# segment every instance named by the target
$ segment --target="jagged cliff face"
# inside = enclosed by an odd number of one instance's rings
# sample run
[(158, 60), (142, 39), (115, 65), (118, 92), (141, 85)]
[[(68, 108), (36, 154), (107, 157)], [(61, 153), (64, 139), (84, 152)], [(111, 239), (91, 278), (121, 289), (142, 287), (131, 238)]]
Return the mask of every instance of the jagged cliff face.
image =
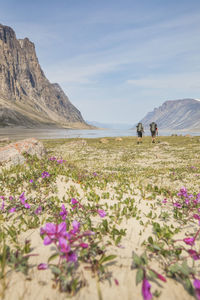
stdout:
[(158, 124), (159, 129), (170, 130), (168, 129), (177, 130), (200, 130), (200, 101), (193, 99), (184, 99), (180, 100), (173, 100), (164, 102), (163, 105), (158, 108), (155, 108), (154, 111), (148, 113), (141, 121), (145, 126), (145, 127), (149, 127), (149, 124), (154, 121)]
[[(14, 31), (9, 27), (0, 24), (0, 126), (14, 125), (27, 126), (53, 125), (76, 128), (87, 128), (89, 127), (82, 118), (81, 114), (71, 103), (58, 84), (51, 84), (45, 76), (41, 68), (37, 58), (34, 45), (28, 38), (22, 39), (17, 39)], [(22, 125), (20, 122), (22, 119)]]

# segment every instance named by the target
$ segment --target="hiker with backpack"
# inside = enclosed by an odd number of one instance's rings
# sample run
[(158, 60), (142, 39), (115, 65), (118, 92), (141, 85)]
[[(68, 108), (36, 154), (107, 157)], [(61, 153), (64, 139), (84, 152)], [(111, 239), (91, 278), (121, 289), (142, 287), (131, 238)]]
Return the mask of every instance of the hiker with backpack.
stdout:
[(136, 127), (137, 129), (138, 141), (137, 139), (137, 144), (142, 143), (142, 138), (144, 130), (143, 126), (141, 122), (140, 121)]
[(156, 135), (158, 134), (158, 130), (157, 125), (155, 122), (152, 122), (150, 125), (150, 130), (152, 138), (152, 143), (155, 143)]

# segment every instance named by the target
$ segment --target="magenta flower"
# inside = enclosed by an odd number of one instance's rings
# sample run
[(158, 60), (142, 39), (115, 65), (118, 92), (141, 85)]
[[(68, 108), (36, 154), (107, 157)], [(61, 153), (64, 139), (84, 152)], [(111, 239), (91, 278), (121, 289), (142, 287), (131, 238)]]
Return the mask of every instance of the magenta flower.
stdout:
[(40, 214), (42, 211), (42, 207), (40, 206), (33, 212), (37, 215)]
[(200, 280), (196, 279), (193, 281), (193, 284), (194, 286), (197, 299), (200, 300)]
[(44, 263), (40, 263), (37, 267), (38, 270), (44, 270), (48, 269), (48, 264)]
[(64, 205), (64, 203), (61, 207), (62, 210), (59, 215), (62, 216), (62, 220), (65, 220), (68, 213)]
[(54, 157), (50, 157), (49, 160), (51, 161), (55, 161), (56, 159), (56, 157), (52, 156)]
[(51, 175), (47, 172), (45, 170), (42, 174), (42, 178), (46, 178), (50, 176)]
[(33, 179), (30, 179), (29, 182), (32, 183), (33, 183)]
[(0, 209), (3, 210), (4, 210), (5, 204), (4, 200), (3, 202), (2, 200), (2, 204)]
[(15, 198), (13, 196), (9, 196), (9, 200), (11, 201)]
[(191, 249), (189, 249), (188, 252), (193, 259), (195, 260), (199, 260), (200, 258), (200, 254), (198, 254), (195, 250)]
[(97, 211), (100, 217), (103, 218), (106, 216), (106, 212), (102, 209), (98, 209)]
[(24, 206), (26, 209), (30, 209), (30, 205), (27, 203), (25, 203)]
[(74, 198), (71, 199), (71, 204), (74, 205), (80, 203)]
[(42, 228), (40, 230), (40, 234), (43, 235), (45, 234), (46, 235), (44, 239), (44, 245), (48, 245), (52, 243), (52, 242), (56, 242), (59, 238), (64, 237), (66, 234), (66, 224), (67, 223), (63, 222), (59, 224), (48, 223)]
[(82, 243), (81, 242), (80, 247), (84, 248), (88, 248), (88, 244), (86, 243)]
[(70, 252), (67, 257), (67, 261), (76, 262), (78, 258), (76, 253), (74, 252)]
[(10, 213), (12, 213), (16, 211), (16, 207), (14, 207), (10, 209), (9, 212)]
[(72, 223), (73, 229), (69, 232), (72, 234), (77, 234), (75, 233), (79, 232), (80, 224), (78, 221), (74, 220)]
[(146, 300), (150, 300), (152, 299), (152, 295), (150, 291), (151, 286), (147, 279), (144, 277), (142, 285), (142, 291), (143, 299)]
[(166, 204), (167, 203), (167, 199), (166, 198), (162, 200), (162, 203)]
[(59, 248), (61, 252), (65, 253), (69, 253), (71, 250), (71, 249), (67, 242), (65, 238), (61, 237), (60, 239), (59, 237)]
[(173, 203), (173, 206), (179, 208), (183, 207), (182, 206), (180, 203), (176, 202), (177, 203)]
[(184, 187), (182, 187), (177, 195), (181, 197), (187, 197), (188, 196), (187, 191), (188, 190)]
[(189, 238), (184, 238), (183, 240), (187, 245), (191, 245), (191, 246), (195, 244), (195, 238), (193, 237)]
[(24, 191), (19, 197), (19, 198), (21, 202), (21, 204), (23, 204), (24, 206), (26, 199), (24, 193), (25, 195)]
[(94, 171), (93, 176), (96, 176), (94, 177), (98, 176), (96, 172), (95, 173)]

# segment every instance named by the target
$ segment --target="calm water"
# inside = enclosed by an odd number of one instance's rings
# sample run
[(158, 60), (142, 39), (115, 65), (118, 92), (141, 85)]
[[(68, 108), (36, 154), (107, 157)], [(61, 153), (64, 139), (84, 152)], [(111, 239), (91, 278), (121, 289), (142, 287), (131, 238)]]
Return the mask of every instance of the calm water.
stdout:
[[(58, 129), (34, 129), (4, 128), (0, 128), (0, 138), (4, 137), (8, 137), (11, 139), (17, 140), (33, 137), (40, 139), (46, 139), (69, 138), (92, 138), (111, 137), (136, 136), (136, 131), (129, 129), (130, 130), (124, 129), (117, 129), (95, 130), (80, 130)], [(159, 136), (168, 136), (172, 134), (184, 135), (189, 134), (193, 135), (200, 136), (200, 132), (195, 132), (167, 131), (159, 131)], [(149, 132), (144, 134), (150, 136)]]

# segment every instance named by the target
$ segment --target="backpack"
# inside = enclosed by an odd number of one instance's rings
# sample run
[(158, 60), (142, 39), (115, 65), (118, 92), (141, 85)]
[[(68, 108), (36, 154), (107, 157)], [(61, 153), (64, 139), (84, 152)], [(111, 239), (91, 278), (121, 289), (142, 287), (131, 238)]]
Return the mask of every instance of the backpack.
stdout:
[(140, 132), (144, 131), (143, 130), (143, 128), (142, 123), (138, 123), (137, 127), (137, 131)]
[(156, 131), (157, 127), (157, 124), (154, 122), (153, 121), (150, 125), (150, 130), (152, 131)]

